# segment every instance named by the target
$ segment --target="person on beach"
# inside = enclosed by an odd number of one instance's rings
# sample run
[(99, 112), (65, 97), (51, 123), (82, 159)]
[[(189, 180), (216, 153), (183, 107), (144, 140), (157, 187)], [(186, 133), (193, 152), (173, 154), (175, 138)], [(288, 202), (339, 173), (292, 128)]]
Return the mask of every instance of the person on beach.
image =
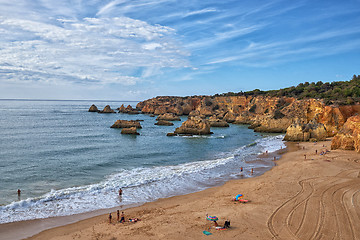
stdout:
[(120, 188), (119, 192), (119, 196), (122, 196), (122, 189)]
[(117, 211), (117, 222), (119, 222), (120, 218), (120, 213), (118, 209)]
[(111, 225), (112, 216), (110, 212), (109, 215), (109, 222)]
[(21, 199), (21, 190), (19, 188), (17, 191), (18, 197), (18, 201), (22, 200)]
[(125, 221), (125, 216), (123, 211), (121, 214), (121, 216), (120, 223), (124, 223)]

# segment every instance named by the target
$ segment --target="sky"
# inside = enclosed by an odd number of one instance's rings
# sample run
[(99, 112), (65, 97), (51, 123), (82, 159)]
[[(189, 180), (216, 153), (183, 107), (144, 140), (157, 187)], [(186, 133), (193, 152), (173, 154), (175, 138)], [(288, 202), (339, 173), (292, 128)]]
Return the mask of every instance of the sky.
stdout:
[(0, 99), (64, 99), (130, 100), (139, 101), (158, 96), (212, 95), (218, 93), (246, 91), (255, 89), (268, 90), (295, 86), (302, 82), (326, 82), (350, 80), (354, 74), (360, 75), (360, 0), (319, 0), (315, 1), (307, 0), (222, 0), (60, 0), (0, 0)]

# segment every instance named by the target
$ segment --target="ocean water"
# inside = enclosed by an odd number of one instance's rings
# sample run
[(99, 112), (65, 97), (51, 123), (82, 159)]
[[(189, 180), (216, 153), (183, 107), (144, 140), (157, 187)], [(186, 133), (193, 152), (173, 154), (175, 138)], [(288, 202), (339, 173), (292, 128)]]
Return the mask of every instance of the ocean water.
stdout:
[[(109, 208), (153, 201), (159, 198), (168, 197), (197, 191), (221, 184), (228, 180), (254, 176), (269, 169), (275, 165), (270, 158), (258, 158), (259, 154), (275, 151), (285, 146), (282, 141), (283, 135), (256, 133), (242, 125), (232, 125), (228, 128), (212, 128), (214, 135), (189, 137), (183, 136), (167, 137), (166, 133), (173, 132), (175, 128), (181, 125), (180, 121), (174, 122), (175, 126), (156, 126), (154, 117), (148, 115), (102, 114), (88, 112), (89, 107), (94, 103), (100, 109), (109, 104), (114, 110), (122, 104), (136, 106), (136, 102), (66, 101), (46, 101), (0, 100), (0, 223), (68, 215)], [(118, 119), (129, 120), (141, 119), (142, 129), (138, 130), (140, 136), (122, 135), (120, 129), (113, 129), (109, 127)], [(123, 188), (123, 195), (120, 199), (117, 193), (119, 188)], [(17, 196), (17, 189), (21, 189), (21, 197)], [(252, 167), (255, 172), (253, 176), (250, 172)], [(239, 171), (242, 166), (244, 171)]]

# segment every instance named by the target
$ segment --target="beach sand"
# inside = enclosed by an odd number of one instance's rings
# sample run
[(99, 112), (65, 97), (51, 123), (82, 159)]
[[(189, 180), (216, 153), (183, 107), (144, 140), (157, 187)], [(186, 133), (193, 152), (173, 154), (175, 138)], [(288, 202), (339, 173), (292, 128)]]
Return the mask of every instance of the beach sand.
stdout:
[[(126, 218), (138, 218), (142, 220), (135, 223), (116, 223), (116, 211), (112, 213), (112, 225), (108, 221), (108, 214), (90, 218), (74, 223), (44, 231), (29, 239), (45, 240), (56, 239), (60, 240), (85, 239), (197, 239), (346, 239), (360, 239), (360, 154), (353, 151), (333, 150), (324, 155), (320, 155), (321, 150), (330, 149), (331, 140), (315, 143), (288, 143), (287, 152), (276, 162), (277, 166), (259, 177), (230, 181), (219, 187), (214, 187), (200, 192), (163, 199), (137, 207), (124, 210)], [(219, 225), (223, 225), (225, 220), (231, 220), (231, 228), (224, 230), (215, 230), (212, 222), (206, 220), (206, 214), (217, 216)], [(231, 200), (240, 192), (249, 203), (239, 203)], [(7, 225), (15, 231), (21, 231), (21, 222)], [(204, 229), (213, 234), (209, 236), (203, 234)]]

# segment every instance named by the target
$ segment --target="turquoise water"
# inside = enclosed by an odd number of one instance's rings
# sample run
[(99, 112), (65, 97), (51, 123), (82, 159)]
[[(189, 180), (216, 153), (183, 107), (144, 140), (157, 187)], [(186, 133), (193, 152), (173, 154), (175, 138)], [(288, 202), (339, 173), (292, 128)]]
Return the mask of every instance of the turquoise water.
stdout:
[[(239, 125), (232, 125), (228, 128), (212, 128), (214, 134), (210, 136), (179, 137), (167, 137), (166, 133), (173, 132), (175, 128), (181, 125), (180, 121), (174, 122), (175, 126), (155, 126), (155, 118), (148, 115), (102, 114), (88, 112), (89, 107), (94, 103), (100, 109), (109, 104), (114, 110), (122, 104), (136, 106), (136, 102), (63, 101), (36, 101), (0, 100), (0, 150), (0, 223), (53, 216), (68, 215), (129, 204), (153, 201), (159, 198), (199, 191), (208, 187), (221, 184), (230, 179), (250, 176), (250, 169), (254, 167), (256, 172), (262, 172), (273, 167), (273, 162), (268, 159), (256, 160), (257, 155), (266, 151), (270, 152), (284, 147), (281, 135), (262, 135)], [(121, 130), (109, 128), (117, 119), (132, 120), (141, 119), (142, 129), (138, 130), (140, 136), (124, 135), (120, 134)], [(119, 199), (117, 192), (120, 187), (124, 190), (123, 198)], [(17, 194), (17, 188), (22, 190), (20, 200)], [(240, 167), (245, 167), (244, 173), (239, 171)]]

